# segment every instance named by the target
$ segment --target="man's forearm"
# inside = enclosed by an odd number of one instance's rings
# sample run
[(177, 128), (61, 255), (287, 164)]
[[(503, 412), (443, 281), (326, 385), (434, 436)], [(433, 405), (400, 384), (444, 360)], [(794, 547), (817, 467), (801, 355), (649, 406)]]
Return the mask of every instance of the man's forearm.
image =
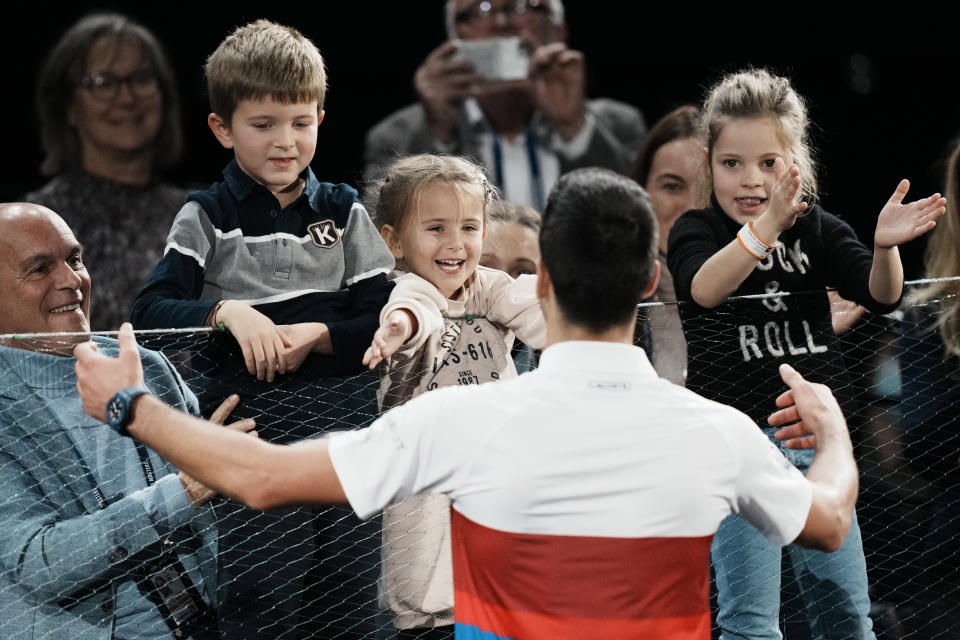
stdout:
[(812, 500), (805, 524), (796, 541), (803, 546), (829, 551), (833, 551), (841, 547), (849, 531), (858, 490), (858, 473), (847, 426), (840, 407), (829, 388), (820, 384), (811, 384), (789, 365), (783, 362), (779, 368), (781, 377), (790, 388), (776, 399), (778, 410), (768, 418), (771, 426), (785, 426), (777, 432), (777, 439), (788, 440), (789, 448), (804, 448), (815, 442), (816, 447), (813, 462), (805, 475), (812, 490)]
[(839, 502), (838, 506), (848, 512), (854, 508), (858, 492), (858, 472), (849, 437), (845, 431), (828, 439), (818, 435), (818, 446), (812, 463), (806, 475), (807, 479), (822, 486), (838, 497)]
[(344, 502), (343, 492), (330, 463), (325, 441), (310, 441), (307, 445), (294, 447), (271, 444), (241, 433), (224, 428), (175, 410), (153, 396), (142, 396), (136, 400), (135, 418), (128, 426), (129, 432), (196, 480), (257, 509), (267, 509), (283, 505)]
[(818, 443), (813, 462), (805, 476), (813, 486), (813, 501), (807, 523), (811, 526), (801, 543), (825, 550), (835, 550), (841, 546), (850, 526), (860, 483), (849, 436), (844, 428), (843, 433), (818, 434)]
[[(206, 485), (258, 509), (297, 504), (315, 504), (345, 501), (344, 493), (332, 464), (325, 440), (311, 440), (296, 446), (281, 446), (265, 443), (248, 435), (198, 419), (171, 408), (155, 397), (140, 394), (134, 401), (133, 420), (125, 426), (132, 436), (141, 440), (189, 475)], [(142, 366), (131, 324), (124, 322), (118, 335), (120, 351), (116, 359), (98, 353), (95, 344), (88, 342), (75, 346), (77, 388), (87, 414), (104, 421), (107, 405), (119, 390), (144, 384)]]

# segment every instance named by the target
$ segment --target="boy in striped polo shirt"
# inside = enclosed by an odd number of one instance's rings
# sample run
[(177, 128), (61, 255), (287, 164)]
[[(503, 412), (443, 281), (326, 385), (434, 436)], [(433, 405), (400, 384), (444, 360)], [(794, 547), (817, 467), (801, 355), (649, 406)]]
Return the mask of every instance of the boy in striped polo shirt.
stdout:
[[(134, 303), (132, 318), (138, 328), (213, 326), (229, 330), (192, 359), (202, 405), (235, 392), (244, 399), (236, 415), (256, 419), (261, 438), (283, 443), (315, 436), (330, 429), (361, 426), (376, 414), (373, 379), (360, 378), (362, 355), (377, 328), (379, 311), (393, 286), (386, 277), (395, 262), (352, 187), (319, 182), (309, 167), (316, 149), (317, 127), (322, 121), (326, 79), (323, 59), (314, 44), (294, 29), (261, 20), (237, 29), (211, 55), (205, 65), (212, 111), (207, 121), (218, 142), (235, 153), (218, 182), (191, 194), (172, 225), (163, 258)], [(361, 637), (368, 631), (358, 619), (373, 622), (377, 566), (362, 559), (376, 556), (377, 523), (363, 524), (346, 510), (276, 515), (237, 511), (220, 519), (224, 535), (221, 558), (226, 576), (227, 635), (233, 638), (276, 637), (293, 627), (319, 629), (340, 637)], [(336, 574), (335, 586), (352, 576), (357, 580), (349, 588), (326, 585)]]

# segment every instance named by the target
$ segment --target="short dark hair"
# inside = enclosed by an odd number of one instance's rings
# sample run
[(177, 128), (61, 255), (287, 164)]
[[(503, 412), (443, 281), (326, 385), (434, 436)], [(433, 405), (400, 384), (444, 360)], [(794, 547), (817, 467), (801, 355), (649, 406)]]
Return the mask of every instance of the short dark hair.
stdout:
[(165, 168), (179, 162), (183, 145), (179, 98), (174, 74), (162, 45), (149, 30), (124, 15), (113, 13), (95, 13), (82, 18), (68, 29), (49, 53), (39, 75), (36, 99), (42, 145), (45, 155), (41, 168), (43, 175), (52, 176), (81, 166), (80, 141), (74, 128), (69, 124), (68, 113), (73, 101), (74, 93), (85, 72), (89, 50), (98, 41), (105, 38), (118, 42), (126, 38), (137, 42), (157, 77), (162, 97), (162, 123), (155, 140), (154, 151), (155, 169)]
[(596, 332), (601, 332), (633, 320), (642, 292), (654, 274), (657, 252), (657, 222), (647, 193), (633, 180), (605, 169), (586, 168), (573, 171), (561, 177), (550, 193), (543, 217), (540, 238), (541, 255), (550, 277), (558, 304), (567, 321)]
[(632, 176), (642, 186), (647, 187), (654, 156), (660, 148), (674, 141), (698, 137), (699, 119), (698, 109), (691, 105), (684, 105), (673, 110), (658, 120), (648, 133), (644, 142), (641, 147)]

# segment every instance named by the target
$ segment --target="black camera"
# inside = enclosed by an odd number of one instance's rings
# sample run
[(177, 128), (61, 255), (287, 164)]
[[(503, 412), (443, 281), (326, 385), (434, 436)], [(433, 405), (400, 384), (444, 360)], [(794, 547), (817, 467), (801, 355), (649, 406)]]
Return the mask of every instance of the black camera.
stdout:
[(197, 640), (217, 637), (217, 619), (214, 611), (202, 598), (179, 559), (175, 550), (176, 544), (170, 536), (155, 545), (149, 559), (141, 565), (137, 582), (140, 592), (155, 605), (171, 632), (172, 636), (178, 640), (190, 638)]

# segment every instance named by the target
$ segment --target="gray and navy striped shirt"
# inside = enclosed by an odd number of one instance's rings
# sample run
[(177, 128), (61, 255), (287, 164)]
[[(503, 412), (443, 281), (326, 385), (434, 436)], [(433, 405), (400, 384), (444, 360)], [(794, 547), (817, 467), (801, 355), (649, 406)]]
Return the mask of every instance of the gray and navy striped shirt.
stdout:
[(222, 179), (204, 190), (193, 192), (171, 226), (164, 254), (149, 282), (134, 301), (132, 319), (137, 329), (203, 326), (215, 302), (226, 299), (242, 300), (268, 316), (275, 323), (324, 322), (329, 328), (339, 371), (359, 369), (362, 355), (378, 326), (378, 315), (392, 288), (386, 277), (395, 262), (352, 186), (319, 182), (309, 167), (300, 175), (306, 183), (302, 196), (283, 209), (273, 194), (246, 175), (234, 160), (223, 170)]

